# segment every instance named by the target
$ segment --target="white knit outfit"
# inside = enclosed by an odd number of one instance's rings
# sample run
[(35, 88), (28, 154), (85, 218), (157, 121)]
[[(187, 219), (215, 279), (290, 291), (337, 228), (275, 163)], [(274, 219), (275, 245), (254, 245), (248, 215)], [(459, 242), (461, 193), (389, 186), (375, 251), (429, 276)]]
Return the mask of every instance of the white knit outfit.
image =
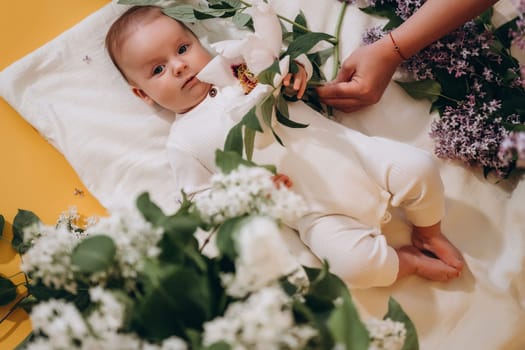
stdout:
[[(438, 170), (431, 155), (423, 150), (401, 143), (377, 137), (370, 137), (332, 121), (319, 114), (302, 102), (289, 103), (290, 119), (308, 125), (305, 129), (294, 129), (275, 123), (274, 129), (284, 143), (285, 148), (275, 141), (271, 132), (257, 133), (256, 144), (253, 159), (257, 164), (274, 164), (279, 172), (289, 176), (293, 183), (292, 190), (303, 195), (311, 210), (294, 225), (304, 243), (321, 259), (327, 259), (331, 270), (354, 288), (391, 285), (396, 279), (398, 271), (398, 257), (394, 249), (388, 245), (381, 231), (381, 225), (389, 218), (388, 205), (403, 207), (410, 222), (418, 226), (430, 226), (440, 221), (444, 213), (444, 201), (443, 188)], [(264, 95), (264, 86), (260, 84), (249, 94), (245, 96), (239, 85), (217, 88), (216, 97), (209, 96), (191, 111), (177, 116), (172, 126), (167, 146), (168, 154), (179, 187), (189, 194), (194, 194), (209, 188), (210, 175), (219, 171), (215, 164), (215, 149), (222, 149), (228, 132)]]

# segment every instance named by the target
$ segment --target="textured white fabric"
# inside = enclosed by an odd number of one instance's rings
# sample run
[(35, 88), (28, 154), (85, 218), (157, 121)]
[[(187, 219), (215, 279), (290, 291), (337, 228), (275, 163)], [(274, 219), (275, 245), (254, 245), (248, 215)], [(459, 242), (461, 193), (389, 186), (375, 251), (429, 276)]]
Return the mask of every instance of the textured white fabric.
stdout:
[[(104, 206), (110, 208), (124, 202), (128, 203), (139, 189), (148, 189), (163, 208), (173, 208), (174, 187), (164, 147), (171, 120), (133, 98), (125, 84), (111, 65), (102, 48), (102, 39), (109, 24), (124, 8), (119, 6), (108, 5), (53, 41), (0, 72), (0, 94), (10, 104), (66, 157), (87, 187)], [(525, 274), (525, 212), (522, 207), (525, 196), (525, 182), (520, 179), (512, 179), (497, 185), (484, 178), (478, 170), (465, 168), (457, 163), (442, 161), (440, 168), (446, 191), (446, 215), (443, 221), (444, 232), (463, 251), (467, 264), (467, 270), (461, 279), (446, 284), (429, 282), (416, 277), (407, 278), (391, 287), (354, 291), (353, 295), (364, 314), (383, 315), (390, 295), (396, 298), (414, 321), (424, 350), (444, 349), (520, 350), (525, 348)], [(428, 115), (429, 103), (411, 100), (396, 84), (391, 84), (379, 104), (360, 112), (341, 118), (344, 123), (366, 134), (386, 137), (431, 150), (432, 142), (428, 136), (430, 121), (435, 115)], [(281, 1), (284, 16), (293, 17), (299, 6), (304, 12), (312, 29), (330, 33), (334, 31), (340, 3), (334, 0), (324, 0), (321, 7), (318, 0)], [(349, 8), (343, 28), (343, 57), (359, 44), (361, 31), (375, 21), (354, 8)], [(394, 245), (407, 241), (409, 229), (394, 211), (393, 218), (385, 229), (389, 242)], [(287, 242), (295, 254), (304, 262), (312, 264), (316, 261), (291, 232), (286, 231)], [(209, 30), (211, 42), (215, 38), (224, 39), (224, 33), (206, 22), (201, 29)], [(499, 2), (501, 13), (506, 13), (508, 3)]]

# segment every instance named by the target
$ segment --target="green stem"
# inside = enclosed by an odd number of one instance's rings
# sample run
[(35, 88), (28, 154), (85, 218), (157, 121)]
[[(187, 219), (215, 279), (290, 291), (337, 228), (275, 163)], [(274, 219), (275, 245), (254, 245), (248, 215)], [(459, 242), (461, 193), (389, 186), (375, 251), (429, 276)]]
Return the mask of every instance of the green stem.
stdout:
[[(277, 14), (277, 17), (281, 20), (291, 24), (296, 27), (306, 32), (311, 32), (311, 30), (304, 26), (294, 21), (282, 16)], [(244, 5), (248, 7), (252, 7), (252, 4), (249, 3), (241, 0), (240, 2)]]
[(340, 34), (344, 17), (345, 15), (348, 4), (347, 2), (343, 2), (342, 5), (340, 13), (338, 18), (335, 35), (334, 53), (334, 57), (332, 73), (332, 79), (333, 81), (336, 77), (340, 66), (340, 49), (339, 45), (340, 41)]
[(280, 19), (291, 24), (296, 27), (306, 32), (311, 32), (308, 28), (298, 23), (280, 15), (277, 15), (279, 19)]
[(437, 96), (444, 98), (448, 100), (457, 103), (455, 104), (459, 104), (460, 102), (460, 101), (453, 98), (449, 97), (445, 95), (439, 94), (434, 95)]
[(207, 244), (211, 241), (212, 236), (217, 232), (217, 229), (213, 229), (210, 233), (206, 238), (204, 242), (203, 241), (203, 245), (199, 248), (199, 251), (201, 254)]

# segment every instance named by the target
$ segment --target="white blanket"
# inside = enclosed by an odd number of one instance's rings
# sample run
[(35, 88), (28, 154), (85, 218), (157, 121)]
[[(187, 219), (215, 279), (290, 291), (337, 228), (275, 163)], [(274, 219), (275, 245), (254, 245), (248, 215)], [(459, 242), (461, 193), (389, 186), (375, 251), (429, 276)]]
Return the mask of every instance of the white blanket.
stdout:
[[(148, 107), (133, 96), (110, 62), (103, 48), (103, 40), (107, 27), (126, 7), (109, 4), (51, 42), (13, 64), (0, 73), (0, 95), (65, 156), (91, 193), (108, 209), (131, 203), (138, 192), (148, 190), (155, 201), (168, 212), (176, 208), (174, 187), (164, 147), (172, 115)], [(497, 184), (484, 178), (478, 169), (470, 169), (454, 162), (440, 161), (442, 175), (446, 188), (447, 214), (443, 222), (443, 230), (464, 254), (468, 267), (461, 279), (445, 284), (426, 281), (418, 277), (409, 277), (391, 287), (352, 291), (364, 314), (384, 315), (390, 294), (398, 300), (415, 323), (423, 350), (442, 349), (525, 349), (525, 259), (525, 212), (521, 206), (525, 197), (525, 181), (516, 178)], [(430, 150), (433, 146), (428, 134), (431, 120), (438, 115), (429, 113), (429, 103), (411, 100), (396, 84), (391, 84), (379, 104), (349, 116), (337, 115), (340, 121), (367, 134), (384, 136)], [(292, 19), (300, 6), (313, 30), (333, 33), (340, 6), (337, 0), (324, 0), (321, 6), (317, 0), (283, 1), (282, 13)], [(345, 18), (342, 51), (343, 58), (359, 45), (362, 31), (378, 21), (350, 6)], [(385, 232), (394, 246), (408, 241), (409, 228), (398, 215), (389, 225)], [(208, 35), (208, 40), (212, 41), (234, 35), (230, 28), (211, 23), (200, 23), (194, 28), (199, 35)], [(290, 249), (305, 263), (315, 264), (316, 260), (291, 231), (286, 233)], [(499, 2), (500, 14), (508, 13), (509, 6)]]

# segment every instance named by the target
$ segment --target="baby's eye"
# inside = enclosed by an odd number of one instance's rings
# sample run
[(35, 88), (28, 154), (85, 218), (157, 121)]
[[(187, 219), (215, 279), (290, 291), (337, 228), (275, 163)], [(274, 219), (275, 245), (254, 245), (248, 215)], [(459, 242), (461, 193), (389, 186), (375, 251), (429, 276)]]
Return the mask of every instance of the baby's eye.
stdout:
[(180, 46), (178, 50), (178, 53), (181, 54), (185, 53), (187, 51), (188, 47), (188, 45), (186, 44), (181, 46)]
[(163, 72), (164, 68), (164, 66), (160, 65), (161, 66), (156, 66), (153, 70), (153, 75), (157, 75)]

